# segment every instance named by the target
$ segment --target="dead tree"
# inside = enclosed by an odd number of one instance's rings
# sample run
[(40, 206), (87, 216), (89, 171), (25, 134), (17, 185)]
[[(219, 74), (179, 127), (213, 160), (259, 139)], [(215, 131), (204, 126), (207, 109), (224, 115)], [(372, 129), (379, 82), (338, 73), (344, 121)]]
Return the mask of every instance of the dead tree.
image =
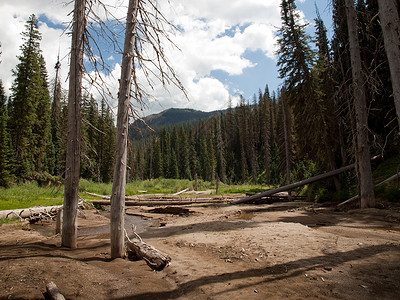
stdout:
[(354, 6), (353, 0), (346, 0), (346, 14), (348, 26), (351, 65), (352, 69), (353, 85), (353, 93), (354, 105), (356, 116), (356, 155), (358, 175), (358, 182), (360, 190), (361, 208), (375, 207), (376, 203), (373, 186), (371, 163), (370, 147), (368, 135), (368, 120), (366, 100), (365, 83), (362, 72), (361, 55), (358, 36), (356, 13)]
[(381, 22), (382, 32), (383, 32), (385, 48), (389, 63), (393, 91), (393, 95), (397, 116), (400, 131), (400, 20), (398, 12), (398, 6), (399, 0), (396, 6), (396, 0), (378, 0), (379, 8), (379, 17)]
[[(129, 123), (129, 108), (134, 118), (138, 116), (130, 101), (131, 96), (138, 103), (143, 104), (143, 99), (151, 97), (138, 81), (136, 72), (140, 70), (144, 75), (149, 86), (153, 88), (156, 79), (165, 86), (172, 83), (186, 94), (185, 90), (165, 56), (161, 42), (166, 41), (173, 44), (167, 33), (166, 26), (174, 27), (166, 20), (157, 7), (157, 2), (153, 0), (129, 0), (124, 49), (121, 71), (117, 125), (116, 150), (114, 172), (114, 179), (111, 198), (111, 257), (116, 258), (125, 256), (124, 233), (124, 214), (126, 175), (127, 142)], [(152, 49), (152, 51), (142, 53), (142, 49)], [(151, 58), (144, 55), (153, 55)]]
[(111, 230), (110, 234), (111, 240), (111, 258), (117, 258), (125, 256), (124, 237), (124, 216), (125, 196), (126, 170), (128, 141), (129, 117), (129, 107), (131, 91), (131, 84), (134, 61), (134, 52), (136, 32), (138, 0), (130, 0), (128, 8), (124, 50), (122, 62), (119, 95), (117, 122), (116, 146), (113, 183), (111, 201)]
[(77, 218), (78, 196), (80, 165), (81, 104), (82, 90), (83, 62), (83, 56), (84, 42), (83, 38), (86, 24), (85, 17), (86, 0), (75, 0), (72, 35), (69, 81), (68, 108), (68, 126), (67, 141), (66, 160), (65, 183), (62, 234), (62, 245), (66, 247), (75, 248), (77, 245)]

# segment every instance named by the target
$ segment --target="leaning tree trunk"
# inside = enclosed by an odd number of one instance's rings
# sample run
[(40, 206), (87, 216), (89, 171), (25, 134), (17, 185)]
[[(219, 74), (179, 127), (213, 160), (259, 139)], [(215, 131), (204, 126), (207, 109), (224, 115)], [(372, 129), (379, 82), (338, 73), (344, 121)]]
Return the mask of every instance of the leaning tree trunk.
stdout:
[(379, 17), (381, 22), (382, 32), (383, 32), (385, 48), (389, 63), (393, 92), (393, 94), (399, 127), (400, 131), (400, 20), (398, 12), (398, 8), (396, 4), (396, 0), (378, 0), (379, 8)]
[(69, 82), (68, 107), (68, 126), (67, 141), (66, 160), (65, 183), (63, 214), (62, 239), (62, 245), (66, 247), (75, 248), (77, 245), (77, 218), (78, 196), (80, 165), (80, 157), (81, 107), (80, 107), (82, 95), (83, 51), (84, 42), (83, 37), (85, 29), (85, 10), (86, 0), (75, 0), (73, 27), (72, 34)]
[(356, 152), (356, 157), (358, 166), (361, 206), (363, 208), (374, 207), (376, 204), (374, 194), (372, 175), (371, 165), (370, 148), (368, 136), (368, 124), (365, 86), (364, 88), (365, 81), (362, 74), (362, 69), (360, 49), (357, 32), (357, 23), (353, 0), (346, 0), (346, 11), (348, 26), (349, 41), (353, 83), (353, 94), (356, 117), (356, 133), (357, 137)]
[(121, 75), (119, 93), (119, 97), (117, 121), (117, 127), (116, 146), (113, 182), (111, 201), (111, 258), (117, 258), (125, 256), (124, 233), (124, 215), (125, 197), (126, 175), (126, 169), (128, 140), (129, 118), (128, 113), (130, 100), (134, 53), (136, 30), (136, 18), (137, 14), (138, 0), (129, 0), (126, 28), (124, 50), (121, 69)]

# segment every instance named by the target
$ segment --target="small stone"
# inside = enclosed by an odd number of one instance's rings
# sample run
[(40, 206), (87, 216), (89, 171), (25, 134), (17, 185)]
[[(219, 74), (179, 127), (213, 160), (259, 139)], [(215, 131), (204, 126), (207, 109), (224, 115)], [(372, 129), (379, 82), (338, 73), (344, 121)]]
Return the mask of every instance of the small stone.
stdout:
[(255, 288), (254, 293), (258, 293), (258, 289), (257, 291)]

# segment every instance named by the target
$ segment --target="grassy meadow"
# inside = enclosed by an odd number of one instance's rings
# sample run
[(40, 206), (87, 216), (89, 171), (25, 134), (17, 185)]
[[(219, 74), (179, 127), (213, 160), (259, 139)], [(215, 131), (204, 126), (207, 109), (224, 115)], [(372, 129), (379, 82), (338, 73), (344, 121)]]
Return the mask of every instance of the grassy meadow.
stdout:
[[(18, 209), (36, 206), (58, 205), (63, 203), (64, 191), (64, 186), (41, 186), (34, 182), (13, 185), (9, 188), (0, 188), (0, 210)], [(189, 180), (167, 179), (153, 179), (155, 180), (137, 181), (131, 182), (126, 185), (126, 195), (129, 196), (140, 194), (169, 194), (177, 192), (187, 188), (194, 189), (195, 182)], [(82, 179), (80, 180), (79, 191), (80, 195), (83, 199), (88, 200), (96, 198), (85, 193), (87, 192), (94, 193), (101, 195), (111, 195), (112, 183), (99, 183)], [(260, 185), (226, 185), (220, 182), (219, 189), (219, 194), (228, 194), (252, 192), (261, 192), (269, 189)], [(215, 183), (198, 180), (198, 190), (206, 190), (213, 189), (215, 195)]]

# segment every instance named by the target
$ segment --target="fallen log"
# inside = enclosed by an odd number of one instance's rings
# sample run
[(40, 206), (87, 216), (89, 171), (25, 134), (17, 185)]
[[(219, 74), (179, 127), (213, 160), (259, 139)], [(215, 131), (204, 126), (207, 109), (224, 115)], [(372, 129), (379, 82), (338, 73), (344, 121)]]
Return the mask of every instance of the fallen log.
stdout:
[(125, 232), (126, 237), (126, 241), (127, 255), (129, 259), (134, 260), (139, 260), (143, 259), (147, 264), (150, 268), (156, 271), (162, 271), (165, 267), (169, 265), (171, 258), (167, 255), (162, 253), (158, 250), (152, 246), (145, 243), (140, 237), (140, 236), (135, 233), (136, 237), (131, 240)]
[(49, 294), (50, 299), (55, 300), (65, 300), (65, 297), (62, 295), (54, 282), (50, 282), (46, 285), (46, 289), (48, 296)]
[(261, 193), (252, 196), (239, 199), (231, 202), (230, 204), (238, 204), (248, 202), (257, 199), (275, 194), (280, 192), (287, 191), (294, 189), (298, 187), (306, 185), (324, 179), (334, 176), (354, 168), (356, 166), (353, 164), (342, 168), (328, 172), (324, 174), (318, 175), (301, 181), (280, 187), (276, 189), (271, 190)]
[(36, 216), (41, 215), (49, 217), (55, 217), (56, 214), (58, 209), (63, 207), (63, 205), (60, 205), (56, 206), (51, 206), (35, 207), (22, 209), (8, 210), (0, 211), (0, 218), (11, 218), (14, 216), (24, 219), (28, 218), (32, 218)]
[(180, 191), (176, 193), (172, 194), (172, 196), (176, 196), (184, 193), (190, 190), (190, 188), (186, 188), (186, 189)]
[[(125, 201), (125, 206), (152, 206), (175, 205), (181, 205), (200, 204), (226, 203), (229, 200), (220, 199), (216, 199), (214, 200), (210, 198), (209, 199), (205, 199), (173, 200), (147, 200), (129, 201)], [(91, 200), (92, 203), (96, 205), (111, 205), (111, 202), (108, 200)]]

